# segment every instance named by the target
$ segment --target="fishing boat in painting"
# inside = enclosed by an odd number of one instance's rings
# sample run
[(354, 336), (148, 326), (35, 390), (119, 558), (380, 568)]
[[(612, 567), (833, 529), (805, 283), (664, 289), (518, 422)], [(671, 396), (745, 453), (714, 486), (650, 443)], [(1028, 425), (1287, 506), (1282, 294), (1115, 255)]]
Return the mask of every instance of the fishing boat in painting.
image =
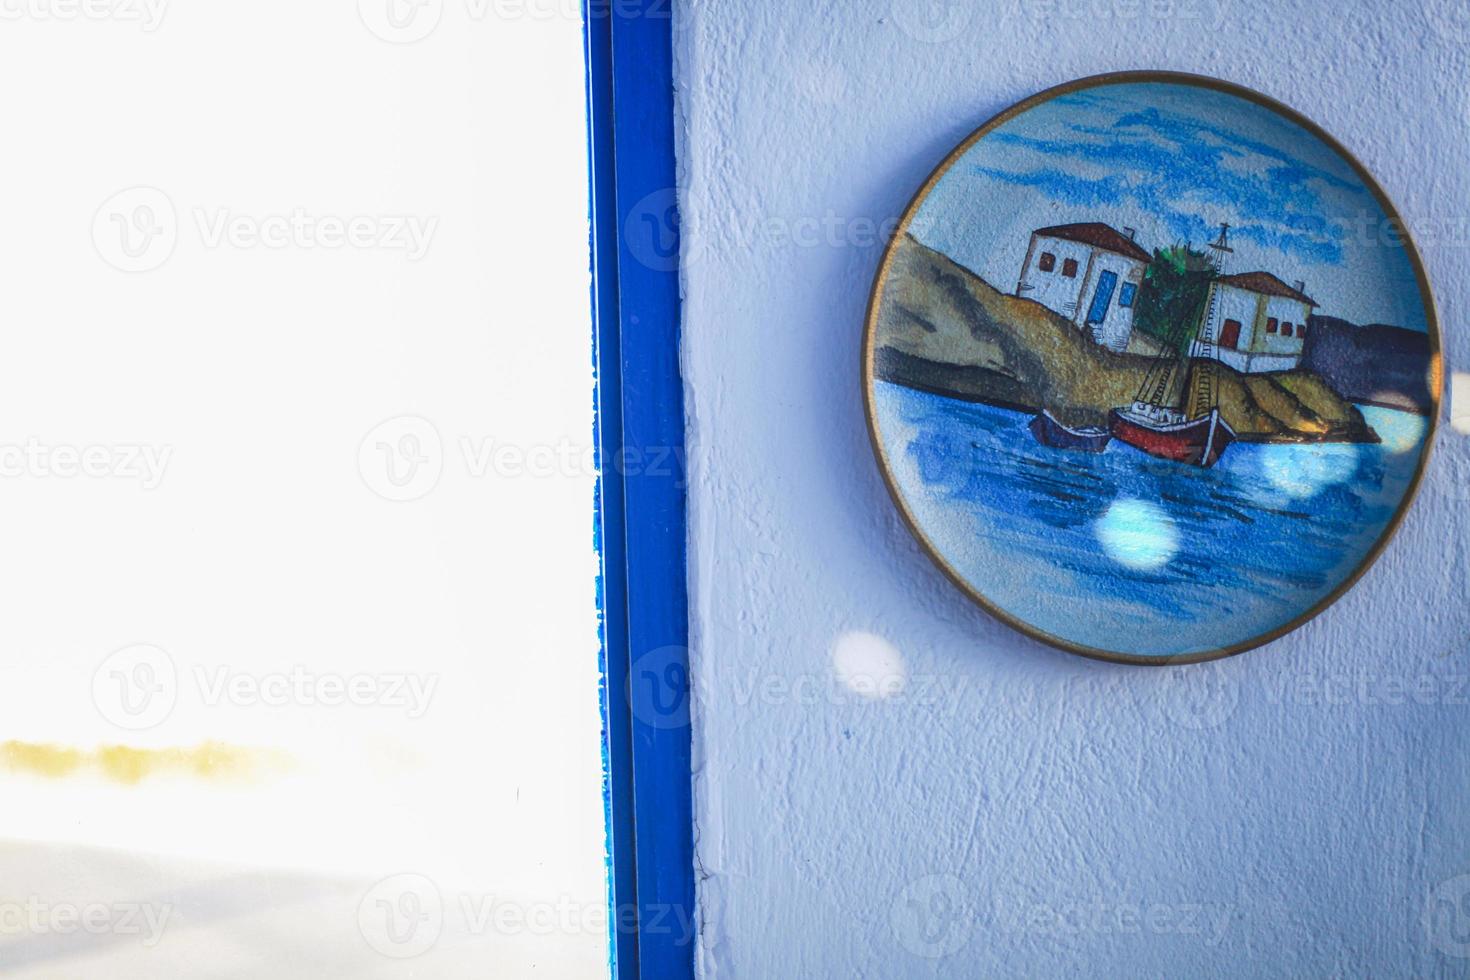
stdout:
[[(1156, 457), (1207, 468), (1213, 466), (1238, 436), (1220, 414), (1218, 403), (1218, 349), (1215, 343), (1218, 294), (1210, 289), (1202, 316), (1183, 319), (1163, 344), (1142, 381), (1133, 403), (1110, 412), (1111, 435), (1123, 442)], [(1210, 245), (1215, 275), (1223, 271), (1225, 257), (1234, 250), (1228, 244), (1229, 224), (1223, 224), (1218, 239)]]
[(1125, 409), (1116, 409), (1111, 414), (1111, 431), (1119, 440), (1154, 456), (1207, 468), (1213, 465), (1236, 438), (1235, 432), (1222, 418), (1217, 407), (1197, 418), (1187, 418), (1184, 413), (1154, 404), (1137, 402)]
[(1029, 428), (1036, 440), (1043, 445), (1058, 449), (1089, 452), (1102, 452), (1111, 441), (1112, 435), (1108, 428), (1100, 426), (1070, 427), (1063, 424), (1047, 410), (1043, 410), (1029, 423)]

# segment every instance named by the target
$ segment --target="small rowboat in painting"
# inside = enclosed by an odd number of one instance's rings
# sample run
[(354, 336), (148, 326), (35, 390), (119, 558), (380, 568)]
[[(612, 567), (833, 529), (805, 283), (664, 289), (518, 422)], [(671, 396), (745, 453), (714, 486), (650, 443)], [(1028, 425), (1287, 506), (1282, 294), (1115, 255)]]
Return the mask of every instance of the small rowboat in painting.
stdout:
[(1114, 410), (1111, 414), (1111, 433), (1121, 441), (1152, 455), (1179, 462), (1208, 468), (1213, 465), (1236, 438), (1234, 430), (1225, 422), (1216, 407), (1198, 418), (1187, 419), (1181, 412), (1156, 405), (1135, 402), (1130, 408)]
[(1112, 437), (1107, 427), (1069, 427), (1064, 425), (1048, 412), (1044, 410), (1030, 422), (1029, 427), (1036, 440), (1042, 444), (1053, 448), (1098, 453), (1105, 449)]

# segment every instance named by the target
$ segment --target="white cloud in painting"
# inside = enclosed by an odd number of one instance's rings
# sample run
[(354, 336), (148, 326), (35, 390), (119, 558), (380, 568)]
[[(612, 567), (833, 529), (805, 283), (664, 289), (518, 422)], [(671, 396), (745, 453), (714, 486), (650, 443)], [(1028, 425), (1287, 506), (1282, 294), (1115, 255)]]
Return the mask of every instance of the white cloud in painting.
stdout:
[(1045, 225), (1092, 221), (1136, 229), (1138, 242), (1148, 250), (1184, 241), (1202, 247), (1229, 222), (1234, 250), (1229, 271), (1267, 271), (1286, 282), (1303, 281), (1323, 313), (1362, 323), (1385, 323), (1424, 331), (1426, 319), (1413, 269), (1377, 200), (1348, 162), (1310, 132), (1256, 104), (1222, 92), (1189, 86), (1131, 83), (1071, 93), (1035, 107), (992, 130), (951, 167), (926, 200), (912, 226), (914, 236), (972, 269), (1003, 291), (1013, 289), (1032, 230)]

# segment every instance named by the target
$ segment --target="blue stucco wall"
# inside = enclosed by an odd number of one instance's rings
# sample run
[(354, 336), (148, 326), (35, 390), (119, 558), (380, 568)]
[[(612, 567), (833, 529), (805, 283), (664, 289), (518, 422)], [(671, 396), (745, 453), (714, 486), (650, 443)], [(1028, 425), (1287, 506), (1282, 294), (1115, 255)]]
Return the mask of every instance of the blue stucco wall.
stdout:
[(1239, 82), (1289, 103), (1331, 131), (1374, 172), (1416, 231), (1438, 302), (1449, 370), (1466, 363), (1470, 206), (1470, 8), (1441, 0), (1419, 5), (1201, 0), (1009, 0), (929, 5), (925, 0), (690, 0), (678, 9), (676, 39), (685, 266), (684, 362), (690, 419), (690, 544), (701, 970), (705, 977), (1140, 976), (1465, 976), (1470, 965), (1470, 520), (1470, 438), (1444, 424), (1422, 494), (1391, 547), (1358, 586), (1316, 621), (1268, 647), (1213, 665), (1160, 670), (1103, 665), (1049, 650), (992, 621), (945, 581), (901, 524), (880, 480), (865, 433), (858, 366), (864, 307), (882, 247), (874, 228), (897, 217), (926, 174), (970, 131), (1009, 103), (1068, 79), (1128, 67), (1188, 70)]

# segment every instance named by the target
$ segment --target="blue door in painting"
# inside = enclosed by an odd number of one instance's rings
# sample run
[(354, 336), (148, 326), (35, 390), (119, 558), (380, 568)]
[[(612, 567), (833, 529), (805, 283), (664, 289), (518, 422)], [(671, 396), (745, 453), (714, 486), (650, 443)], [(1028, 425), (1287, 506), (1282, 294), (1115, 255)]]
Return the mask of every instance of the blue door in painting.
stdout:
[(1110, 271), (1102, 271), (1100, 275), (1086, 322), (1090, 324), (1104, 322), (1117, 282), (1117, 275)]

